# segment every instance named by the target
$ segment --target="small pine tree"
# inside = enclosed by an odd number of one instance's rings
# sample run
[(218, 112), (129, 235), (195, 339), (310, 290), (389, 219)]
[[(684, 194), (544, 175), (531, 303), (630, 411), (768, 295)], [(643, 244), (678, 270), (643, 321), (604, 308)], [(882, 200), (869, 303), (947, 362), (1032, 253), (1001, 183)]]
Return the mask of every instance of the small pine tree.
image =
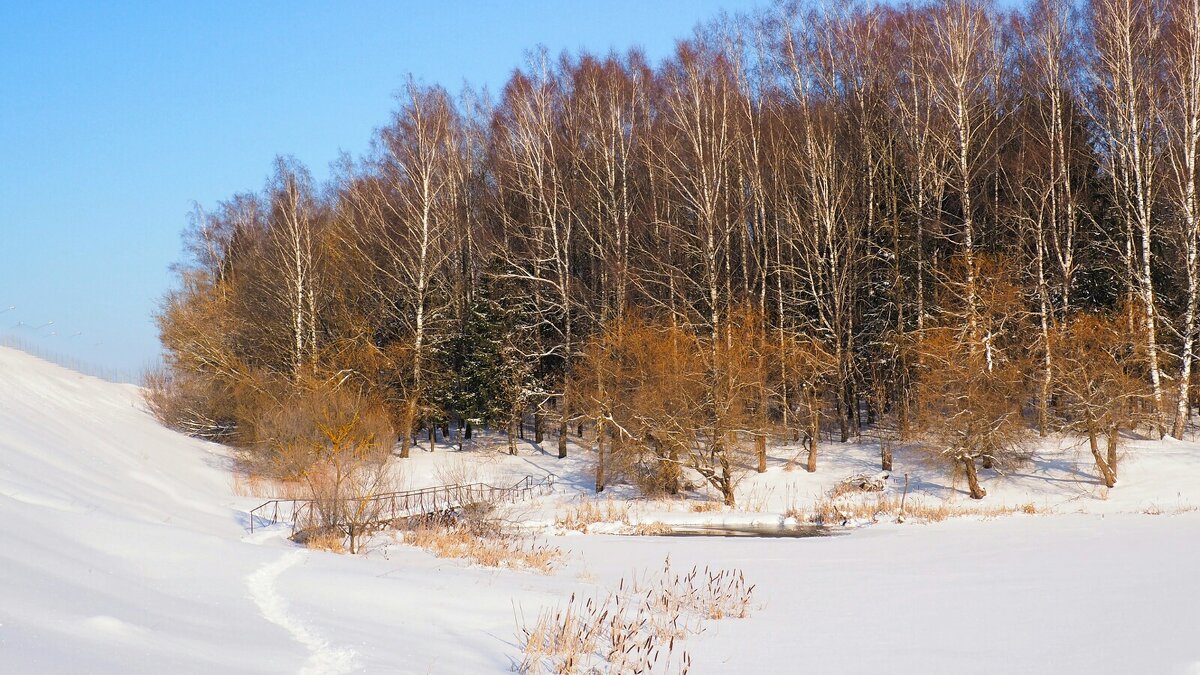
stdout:
[(509, 285), (501, 278), (493, 278), (468, 305), (460, 329), (440, 347), (439, 360), (445, 375), (436, 393), (436, 401), (441, 410), (458, 415), (468, 426), (473, 419), (482, 419), (489, 425), (506, 429), (509, 435), (509, 452), (515, 455), (517, 427), (534, 391), (533, 360), (527, 354), (531, 352), (526, 332), (521, 329), (521, 304), (511, 301)]

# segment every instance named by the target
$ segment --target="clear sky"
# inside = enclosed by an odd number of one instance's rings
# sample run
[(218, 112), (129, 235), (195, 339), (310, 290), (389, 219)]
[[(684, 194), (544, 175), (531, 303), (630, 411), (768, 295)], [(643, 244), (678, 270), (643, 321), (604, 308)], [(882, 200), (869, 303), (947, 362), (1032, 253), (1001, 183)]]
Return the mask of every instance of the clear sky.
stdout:
[(193, 200), (208, 207), (238, 191), (262, 188), (275, 154), (294, 154), (322, 179), (341, 150), (362, 155), (375, 128), (385, 123), (406, 73), (457, 92), (465, 80), (497, 90), (528, 49), (542, 43), (553, 53), (584, 48), (597, 52), (641, 46), (653, 61), (664, 57), (693, 26), (725, 9), (733, 13), (766, 4), (764, 0), (551, 0), (387, 2), (26, 2), (0, 0), (0, 337), (15, 338), (40, 351), (130, 377), (157, 359), (159, 348), (151, 315), (171, 281), (169, 266), (181, 257), (181, 233)]

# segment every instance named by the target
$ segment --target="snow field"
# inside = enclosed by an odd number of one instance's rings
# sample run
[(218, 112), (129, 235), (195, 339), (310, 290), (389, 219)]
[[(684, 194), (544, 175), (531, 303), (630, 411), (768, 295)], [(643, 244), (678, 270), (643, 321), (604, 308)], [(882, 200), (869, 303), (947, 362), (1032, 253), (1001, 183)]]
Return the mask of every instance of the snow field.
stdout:
[[(624, 575), (660, 568), (667, 554), (677, 570), (695, 565), (741, 569), (756, 588), (752, 618), (711, 623), (687, 642), (695, 673), (1200, 673), (1200, 576), (1193, 571), (1200, 548), (1200, 444), (1127, 439), (1118, 487), (1106, 492), (1096, 483), (1085, 449), (1061, 440), (1041, 445), (1032, 464), (1003, 476), (984, 471), (989, 505), (1037, 504), (1038, 515), (951, 519), (937, 524), (885, 522), (835, 537), (788, 539), (631, 537), (557, 532), (556, 519), (590, 495), (590, 467), (580, 453), (561, 461), (524, 443), (516, 458), (493, 453), (482, 440), (475, 452), (415, 451), (405, 470), (409, 486), (428, 485), (463, 471), (499, 484), (529, 474), (556, 473), (559, 493), (506, 511), (568, 554), (555, 575), (475, 567), (378, 538), (366, 555), (350, 557), (297, 548), (279, 528), (247, 534), (246, 511), (261, 499), (237, 496), (226, 450), (164, 430), (141, 407), (137, 388), (94, 380), (7, 348), (0, 351), (0, 673), (505, 673), (519, 659), (514, 614), (535, 617), (540, 609), (564, 602), (570, 593), (599, 594)], [(875, 472), (874, 446), (824, 444), (818, 473), (784, 469), (793, 448), (775, 447), (769, 473), (745, 477), (738, 491), (743, 510), (693, 511), (689, 503), (641, 500), (621, 485), (606, 491), (632, 521), (694, 523), (777, 522), (789, 508), (822, 498), (835, 482), (851, 473)], [(898, 453), (890, 492), (908, 471), (910, 498), (972, 506), (941, 469), (921, 465), (915, 453)]]

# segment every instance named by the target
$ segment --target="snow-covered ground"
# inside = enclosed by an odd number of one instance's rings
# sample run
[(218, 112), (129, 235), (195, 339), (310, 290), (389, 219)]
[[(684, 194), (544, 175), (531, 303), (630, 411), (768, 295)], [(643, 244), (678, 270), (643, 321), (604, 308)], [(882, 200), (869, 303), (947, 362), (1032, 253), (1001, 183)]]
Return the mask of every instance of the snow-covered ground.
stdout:
[[(1110, 491), (1097, 485), (1086, 450), (1061, 440), (1043, 444), (1032, 464), (1003, 476), (986, 471), (987, 505), (1036, 505), (1037, 515), (950, 519), (936, 524), (882, 522), (841, 536), (799, 539), (630, 537), (595, 534), (555, 535), (554, 519), (589, 498), (590, 470), (585, 459), (559, 460), (524, 443), (517, 458), (490, 452), (486, 436), (470, 451), (413, 452), (404, 479), (415, 488), (458, 475), (498, 482), (549, 472), (557, 474), (559, 493), (508, 514), (542, 527), (547, 542), (567, 553), (554, 575), (476, 567), (381, 539), (362, 557), (300, 549), (278, 528), (247, 532), (247, 511), (262, 498), (239, 496), (225, 449), (164, 430), (144, 411), (136, 388), (85, 377), (14, 350), (0, 348), (0, 673), (503, 673), (518, 659), (514, 612), (529, 616), (576, 593), (595, 593), (631, 572), (659, 568), (668, 553), (677, 569), (695, 564), (740, 568), (757, 587), (752, 618), (714, 622), (686, 642), (695, 673), (1075, 673), (1200, 673), (1200, 575), (1195, 573), (1200, 531), (1200, 443), (1127, 439), (1119, 484)], [(824, 445), (817, 474), (783, 468), (794, 448), (775, 447), (769, 473), (747, 476), (739, 487), (739, 503), (755, 512), (694, 511), (685, 504), (635, 501), (625, 509), (631, 522), (777, 522), (788, 509), (805, 509), (848, 474), (875, 471), (874, 447), (864, 443)], [(888, 491), (900, 490), (908, 472), (911, 500), (974, 507), (943, 472), (901, 452)], [(633, 493), (618, 486), (609, 491), (621, 505)]]

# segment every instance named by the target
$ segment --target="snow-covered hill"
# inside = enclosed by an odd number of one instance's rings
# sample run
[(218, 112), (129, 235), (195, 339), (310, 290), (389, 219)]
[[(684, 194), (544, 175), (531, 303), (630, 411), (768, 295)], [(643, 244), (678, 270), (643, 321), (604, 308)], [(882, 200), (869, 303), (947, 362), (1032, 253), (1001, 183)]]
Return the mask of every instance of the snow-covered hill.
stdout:
[(514, 654), (513, 598), (535, 609), (579, 584), (576, 580), (471, 568), (402, 546), (352, 558), (293, 546), (279, 529), (246, 533), (246, 510), (262, 500), (235, 496), (228, 458), (223, 448), (165, 430), (145, 411), (136, 387), (114, 384), (78, 374), (12, 349), (0, 347), (0, 673), (339, 673), (343, 672), (448, 673), (508, 672)]
[(0, 348), (0, 670), (7, 672), (278, 672), (283, 664), (296, 661), (293, 641), (262, 617), (243, 580), (279, 552), (241, 542), (226, 460), (220, 447), (188, 439), (163, 428), (142, 409), (137, 388), (85, 377), (8, 348)]
[[(658, 568), (668, 552), (677, 570), (695, 564), (740, 568), (758, 589), (751, 619), (715, 623), (688, 643), (695, 675), (714, 673), (938, 673), (1200, 673), (1200, 574), (1200, 513), (1189, 510), (1198, 447), (1191, 443), (1142, 443), (1131, 448), (1121, 485), (1102, 501), (1087, 476), (1061, 480), (1087, 468), (1056, 459), (988, 485), (993, 497), (1053, 505), (1056, 514), (948, 521), (936, 525), (882, 524), (844, 536), (806, 539), (679, 538), (584, 535), (549, 538), (569, 559), (555, 575), (478, 568), (395, 544), (375, 547), (367, 556), (343, 556), (297, 548), (277, 530), (247, 534), (245, 511), (258, 500), (235, 496), (224, 449), (161, 428), (143, 409), (136, 388), (84, 377), (13, 350), (0, 348), (0, 673), (508, 673), (517, 654), (513, 610), (530, 614), (575, 592), (594, 593), (627, 572)], [(869, 449), (832, 456), (816, 476), (779, 471), (749, 479), (743, 490), (811, 491), (860, 464), (870, 464)], [(527, 454), (489, 463), (487, 470), (504, 475), (555, 468), (566, 486), (586, 486), (585, 463)], [(426, 480), (438, 462), (478, 462), (482, 457), (446, 452), (414, 456), (411, 481)]]

